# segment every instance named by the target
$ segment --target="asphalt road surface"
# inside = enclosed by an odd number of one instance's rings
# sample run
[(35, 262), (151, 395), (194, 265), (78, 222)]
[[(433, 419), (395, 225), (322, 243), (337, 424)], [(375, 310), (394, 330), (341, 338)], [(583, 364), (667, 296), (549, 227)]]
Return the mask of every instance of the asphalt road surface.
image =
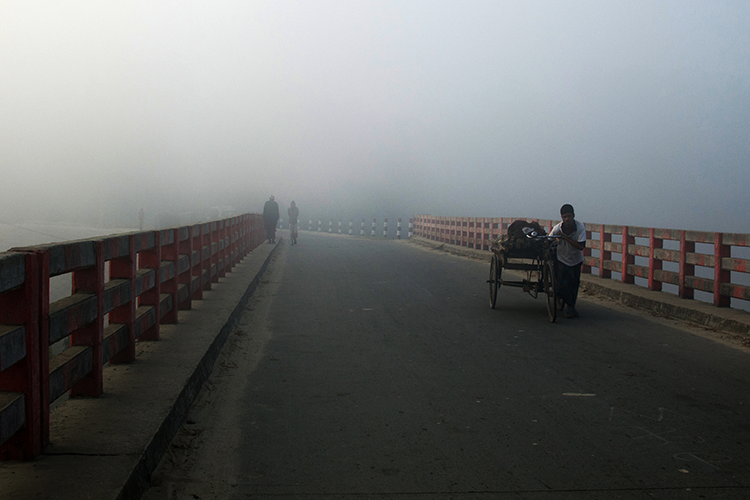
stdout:
[(145, 498), (401, 499), (424, 498), (602, 499), (693, 498), (750, 499), (750, 362), (747, 350), (723, 344), (682, 326), (584, 296), (579, 301), (580, 317), (548, 323), (545, 303), (514, 288), (500, 288), (497, 310), (489, 309), (486, 280), (489, 264), (421, 248), (405, 241), (302, 233), (296, 247), (283, 243), (177, 438), (156, 473)]

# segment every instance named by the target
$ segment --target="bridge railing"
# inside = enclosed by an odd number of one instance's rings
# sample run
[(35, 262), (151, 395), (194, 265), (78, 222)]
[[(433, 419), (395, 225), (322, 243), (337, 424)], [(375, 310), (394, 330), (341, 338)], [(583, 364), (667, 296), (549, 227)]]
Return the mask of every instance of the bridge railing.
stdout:
[[(382, 236), (387, 238), (390, 234), (395, 234), (395, 239), (401, 239), (404, 234), (405, 223), (402, 218), (391, 218), (391, 222), (389, 226), (389, 217), (379, 219), (374, 217), (370, 226), (370, 219), (357, 219), (351, 218), (343, 220), (339, 219), (330, 219), (310, 218), (306, 221), (298, 221), (298, 229), (313, 232), (321, 232), (365, 236)], [(406, 227), (407, 237), (411, 237), (413, 228), (413, 219), (410, 218)], [(284, 220), (280, 219), (278, 223), (280, 228), (284, 227)]]
[[(750, 246), (750, 234), (708, 232), (586, 223), (588, 244), (584, 252), (584, 271), (611, 280), (613, 272), (619, 273), (619, 279), (625, 283), (635, 283), (635, 278), (642, 278), (650, 290), (662, 290), (662, 284), (676, 285), (679, 297), (693, 298), (696, 290), (712, 294), (713, 304), (719, 307), (729, 307), (732, 298), (750, 301), (750, 287), (733, 281), (733, 274), (745, 275), (750, 272), (750, 260), (735, 255), (737, 249)], [(491, 239), (507, 234), (507, 228), (513, 221), (521, 219), (537, 222), (549, 231), (558, 221), (517, 217), (483, 218), (440, 217), (429, 215), (415, 215), (414, 234), (435, 241), (489, 251)], [(671, 263), (675, 270), (665, 269), (664, 263)], [(667, 249), (665, 241), (672, 247)]]
[[(41, 454), (49, 442), (50, 404), (68, 391), (71, 396), (100, 396), (103, 392), (103, 368), (106, 363), (128, 363), (135, 360), (135, 340), (159, 340), (159, 325), (178, 322), (178, 310), (191, 308), (191, 301), (197, 300), (246, 255), (264, 241), (262, 216), (254, 214), (243, 215), (199, 224), (152, 231), (144, 231), (16, 249), (0, 254), (0, 460), (29, 459)], [(71, 273), (73, 294), (50, 304), (50, 278)], [(50, 346), (61, 341), (67, 347), (60, 353), (50, 357)]]

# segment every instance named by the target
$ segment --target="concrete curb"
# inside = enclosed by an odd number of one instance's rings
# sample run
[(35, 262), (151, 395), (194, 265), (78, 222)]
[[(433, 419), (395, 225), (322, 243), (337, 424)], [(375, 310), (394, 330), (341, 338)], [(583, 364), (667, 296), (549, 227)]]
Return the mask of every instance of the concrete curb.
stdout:
[[(236, 305), (190, 377), (187, 383), (175, 402), (166, 418), (162, 421), (161, 426), (142, 454), (141, 458), (117, 497), (117, 500), (126, 500), (139, 497), (148, 489), (151, 475), (158, 465), (167, 448), (187, 417), (190, 408), (205, 382), (208, 380), (214, 365), (231, 331), (238, 321), (249, 299), (259, 284), (260, 280), (277, 248), (277, 243), (268, 254), (237, 305)], [(283, 239), (279, 238), (279, 244)]]
[[(725, 308), (718, 308), (710, 304), (696, 300), (684, 299), (665, 292), (654, 291), (635, 285), (631, 285), (586, 274), (581, 276), (581, 290), (586, 293), (591, 293), (626, 306), (650, 312), (660, 316), (679, 320), (738, 337), (742, 340), (744, 344), (750, 346), (750, 313), (741, 310)], [(437, 242), (420, 237), (411, 237), (408, 242), (438, 251), (442, 251), (456, 255), (489, 262), (492, 256), (492, 251), (478, 250)]]

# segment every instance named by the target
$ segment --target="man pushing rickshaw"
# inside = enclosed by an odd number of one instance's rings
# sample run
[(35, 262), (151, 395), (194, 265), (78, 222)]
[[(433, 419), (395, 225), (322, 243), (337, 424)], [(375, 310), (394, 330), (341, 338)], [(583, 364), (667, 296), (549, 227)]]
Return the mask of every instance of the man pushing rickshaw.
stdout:
[(579, 317), (579, 313), (575, 307), (580, 283), (581, 268), (584, 259), (583, 252), (586, 245), (586, 230), (584, 224), (576, 219), (573, 206), (565, 203), (560, 210), (562, 221), (552, 228), (549, 236), (559, 236), (557, 247), (556, 278), (556, 292), (558, 299), (566, 309), (565, 318)]
[[(549, 318), (552, 323), (556, 320), (557, 310), (565, 308), (565, 317), (570, 318), (577, 317), (578, 313), (575, 307), (580, 281), (580, 276), (586, 239), (586, 230), (584, 225), (575, 219), (573, 207), (568, 203), (561, 207), (562, 222), (554, 226), (548, 236), (538, 223), (519, 220), (511, 224), (505, 237), (493, 240), (491, 246), (493, 253), (488, 281), (490, 288), (490, 307), (495, 308), (498, 288), (502, 285), (520, 287), (535, 298), (541, 293), (546, 297)], [(525, 272), (525, 279), (518, 281), (503, 279), (502, 268)]]

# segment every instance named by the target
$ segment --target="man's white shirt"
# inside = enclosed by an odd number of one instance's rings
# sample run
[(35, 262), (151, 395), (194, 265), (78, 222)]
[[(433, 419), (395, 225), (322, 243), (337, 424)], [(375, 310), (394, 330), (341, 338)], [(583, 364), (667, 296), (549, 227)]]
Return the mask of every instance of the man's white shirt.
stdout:
[[(557, 259), (561, 262), (569, 266), (575, 266), (583, 261), (583, 252), (574, 248), (571, 244), (564, 240), (559, 239), (557, 249)], [(586, 242), (586, 230), (584, 224), (578, 220), (574, 220), (576, 226), (573, 233), (568, 235), (572, 239), (581, 243)], [(563, 234), (562, 225), (564, 223), (560, 222), (552, 228), (549, 235), (559, 235)]]

